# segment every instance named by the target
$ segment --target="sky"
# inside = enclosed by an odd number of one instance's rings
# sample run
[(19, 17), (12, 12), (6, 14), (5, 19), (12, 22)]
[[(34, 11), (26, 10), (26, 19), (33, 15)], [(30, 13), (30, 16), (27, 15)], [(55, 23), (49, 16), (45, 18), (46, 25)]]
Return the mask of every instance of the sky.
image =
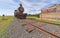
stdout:
[(46, 8), (55, 4), (60, 4), (60, 0), (0, 0), (0, 15), (4, 15), (2, 14), (9, 15), (14, 15), (14, 10), (16, 10), (19, 6), (19, 4), (22, 4), (25, 10), (24, 13), (31, 14), (39, 14), (41, 11), (41, 9)]

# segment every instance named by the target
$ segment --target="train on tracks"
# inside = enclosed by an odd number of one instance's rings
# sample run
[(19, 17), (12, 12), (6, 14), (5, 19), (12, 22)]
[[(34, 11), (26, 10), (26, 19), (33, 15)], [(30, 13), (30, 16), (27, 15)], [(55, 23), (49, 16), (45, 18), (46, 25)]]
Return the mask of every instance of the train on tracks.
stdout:
[(16, 11), (15, 9), (14, 16), (17, 18), (22, 19), (26, 19), (27, 13), (23, 13), (24, 11), (24, 9), (21, 3), (20, 6)]

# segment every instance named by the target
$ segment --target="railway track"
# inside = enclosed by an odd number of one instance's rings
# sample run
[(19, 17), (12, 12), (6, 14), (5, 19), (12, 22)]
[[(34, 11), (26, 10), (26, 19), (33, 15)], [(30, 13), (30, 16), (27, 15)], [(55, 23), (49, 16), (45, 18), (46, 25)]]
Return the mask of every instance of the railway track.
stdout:
[[(22, 20), (24, 21), (21, 21), (27, 24), (31, 25), (31, 27), (27, 28), (27, 30), (28, 32), (34, 30), (34, 29), (38, 30), (43, 33), (51, 37), (52, 38), (60, 38), (60, 36), (58, 36), (52, 33), (45, 30), (39, 27), (43, 27), (45, 25), (43, 24), (44, 25), (40, 24), (40, 26), (39, 26), (33, 23), (37, 23), (37, 21), (30, 21), (30, 22)], [(46, 23), (45, 22), (45, 24), (46, 24)]]

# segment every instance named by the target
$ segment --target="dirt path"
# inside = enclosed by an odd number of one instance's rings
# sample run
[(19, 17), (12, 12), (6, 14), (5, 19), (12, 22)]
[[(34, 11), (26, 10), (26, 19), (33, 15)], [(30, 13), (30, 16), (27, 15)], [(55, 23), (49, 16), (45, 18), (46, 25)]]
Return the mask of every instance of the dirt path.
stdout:
[[(28, 22), (35, 22), (35, 23), (32, 23), (36, 25), (40, 25), (41, 24), (41, 22), (36, 22), (31, 20), (20, 20), (20, 19), (14, 19), (11, 24), (9, 28), (8, 37), (7, 36), (5, 38), (9, 38), (10, 36), (11, 38), (52, 38), (49, 36), (35, 29), (33, 29), (33, 31), (29, 33), (28, 31), (26, 31), (27, 28), (29, 30), (27, 27), (31, 27), (30, 24), (25, 24), (26, 22), (23, 21), (28, 21)], [(40, 26), (43, 29), (47, 31), (48, 31), (54, 34), (57, 33), (58, 29), (60, 29), (60, 27), (59, 26), (55, 26), (50, 24), (42, 24), (43, 26)], [(30, 30), (32, 30), (30, 29)], [(58, 35), (58, 34), (57, 34)]]

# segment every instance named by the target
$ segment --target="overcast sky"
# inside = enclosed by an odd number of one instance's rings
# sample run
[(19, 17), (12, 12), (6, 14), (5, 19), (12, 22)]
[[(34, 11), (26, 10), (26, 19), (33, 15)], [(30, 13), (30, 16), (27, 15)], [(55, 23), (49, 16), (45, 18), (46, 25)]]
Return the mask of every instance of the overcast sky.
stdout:
[(7, 15), (13, 15), (14, 14), (14, 10), (18, 8), (20, 3), (22, 3), (23, 6), (25, 10), (24, 13), (33, 14), (37, 14), (41, 12), (40, 10), (44, 8), (46, 8), (53, 5), (54, 4), (58, 4), (60, 1), (60, 0), (0, 0), (0, 15), (4, 14)]

